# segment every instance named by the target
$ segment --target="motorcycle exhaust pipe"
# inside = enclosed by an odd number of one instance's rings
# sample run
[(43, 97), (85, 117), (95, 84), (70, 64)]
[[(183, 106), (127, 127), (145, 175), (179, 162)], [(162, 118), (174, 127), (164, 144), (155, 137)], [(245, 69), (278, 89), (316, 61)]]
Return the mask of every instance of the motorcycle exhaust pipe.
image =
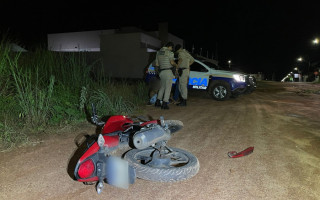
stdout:
[(134, 136), (133, 135), (133, 140), (134, 146), (138, 149), (143, 149), (148, 147), (158, 142), (163, 141), (168, 141), (171, 137), (170, 131), (168, 132), (158, 125), (157, 126), (149, 128), (136, 132)]

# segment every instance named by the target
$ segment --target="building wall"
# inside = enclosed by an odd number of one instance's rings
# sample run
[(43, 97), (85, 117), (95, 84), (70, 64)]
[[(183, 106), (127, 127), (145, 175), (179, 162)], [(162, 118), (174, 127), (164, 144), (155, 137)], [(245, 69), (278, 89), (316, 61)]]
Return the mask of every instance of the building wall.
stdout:
[(140, 35), (141, 39), (140, 37), (141, 44), (142, 42), (147, 48), (152, 49), (155, 51), (159, 49), (160, 47), (161, 49), (161, 41), (158, 39), (152, 36), (142, 33)]
[(78, 32), (48, 34), (48, 49), (52, 51), (67, 52), (94, 52), (101, 56), (102, 63), (105, 76), (117, 78), (132, 78), (139, 79), (144, 77), (146, 68), (155, 58), (156, 51), (162, 47), (162, 41), (158, 34), (161, 33), (162, 38), (174, 42), (174, 44), (179, 44), (183, 45), (183, 40), (169, 33), (168, 32), (166, 23), (161, 24), (160, 30), (151, 35), (134, 27), (125, 27), (118, 30), (113, 29), (109, 30), (102, 30)]
[(126, 34), (101, 35), (101, 45), (100, 43), (103, 66), (106, 74), (105, 75), (110, 77), (121, 78), (132, 78), (136, 79), (143, 78), (145, 74), (145, 70), (149, 62), (150, 58), (153, 54), (147, 52), (147, 48), (142, 44), (141, 39), (141, 33), (124, 33)]
[(100, 35), (103, 34), (113, 34), (114, 30), (112, 29), (110, 30), (86, 31), (82, 32), (80, 32), (60, 33), (52, 34), (48, 34), (48, 49), (52, 51), (69, 52), (87, 51), (92, 52), (99, 52), (100, 50)]

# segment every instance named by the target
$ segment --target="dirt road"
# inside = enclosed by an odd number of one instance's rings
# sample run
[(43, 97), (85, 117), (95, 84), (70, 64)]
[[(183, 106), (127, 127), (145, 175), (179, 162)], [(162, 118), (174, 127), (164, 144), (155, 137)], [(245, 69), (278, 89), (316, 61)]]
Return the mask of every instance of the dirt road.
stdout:
[[(13, 151), (0, 153), (0, 199), (6, 200), (65, 199), (119, 199), (128, 200), (160, 199), (233, 200), (313, 200), (320, 199), (320, 85), (296, 83), (260, 82), (256, 91), (251, 94), (242, 96), (222, 102), (214, 101), (203, 92), (196, 91), (189, 94), (188, 107), (180, 107), (170, 104), (170, 110), (164, 111), (153, 106), (146, 107), (145, 116), (149, 116), (155, 119), (162, 115), (166, 119), (174, 119), (181, 120), (184, 124), (184, 128), (172, 137), (168, 145), (188, 150), (198, 157), (200, 164), (199, 174), (188, 180), (175, 183), (157, 183), (139, 179), (127, 189), (120, 189), (106, 184), (102, 194), (98, 195), (93, 185), (85, 185), (72, 179), (74, 159), (77, 148), (74, 141), (81, 134), (95, 132), (95, 127), (89, 123), (83, 125), (80, 129), (68, 130), (58, 135), (52, 135), (34, 146), (17, 149)], [(254, 145), (254, 152), (247, 156), (239, 158), (228, 158), (227, 151), (240, 151)]]

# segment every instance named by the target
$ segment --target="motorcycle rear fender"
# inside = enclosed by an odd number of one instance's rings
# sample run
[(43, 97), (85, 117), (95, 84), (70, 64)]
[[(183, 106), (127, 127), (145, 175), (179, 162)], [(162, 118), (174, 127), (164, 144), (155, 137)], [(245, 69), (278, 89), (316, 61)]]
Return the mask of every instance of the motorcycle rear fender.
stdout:
[[(96, 153), (94, 154), (89, 156), (81, 161), (81, 160), (78, 161), (76, 166), (75, 169), (74, 174), (77, 181), (82, 182), (91, 182), (98, 181), (99, 179), (99, 177), (97, 175), (96, 168), (96, 164), (98, 160), (98, 154)], [(95, 167), (94, 170), (94, 171), (90, 177), (86, 178), (80, 178), (78, 174), (78, 171), (81, 164), (86, 161), (89, 160), (90, 158), (93, 162)]]
[[(104, 159), (106, 158), (103, 152), (99, 151), (100, 149), (99, 145), (98, 145), (97, 141), (90, 146), (80, 158), (78, 162), (77, 163), (74, 173), (76, 179), (81, 182), (92, 182), (97, 181), (100, 179), (97, 175), (97, 171), (96, 166), (98, 161), (102, 161), (104, 164), (105, 160)], [(95, 167), (94, 171), (90, 177), (86, 178), (80, 178), (78, 174), (79, 167), (87, 160), (92, 160), (93, 163)], [(119, 135), (107, 136), (109, 135), (103, 135), (104, 141), (105, 141), (103, 146), (108, 148), (109, 149), (117, 148), (117, 147), (119, 143)]]
[[(115, 157), (111, 156), (110, 157), (106, 157), (103, 152), (97, 152), (86, 159), (82, 162), (78, 161), (75, 170), (74, 174), (77, 181), (82, 182), (93, 182), (98, 181), (105, 178), (108, 180), (108, 184), (118, 187), (128, 189), (128, 185), (134, 183), (136, 178), (136, 173), (134, 168), (128, 165), (128, 161), (123, 160), (119, 157)], [(79, 177), (78, 170), (82, 163), (87, 161), (92, 160), (94, 166), (94, 170), (91, 176), (87, 178), (83, 178)]]
[[(105, 135), (103, 136), (105, 141), (104, 146), (110, 148), (112, 148), (118, 146), (119, 142), (119, 136), (117, 135), (111, 136)], [(84, 161), (85, 159), (98, 152), (100, 147), (99, 147), (97, 142), (94, 142), (87, 151), (83, 154), (79, 160), (80, 163)]]

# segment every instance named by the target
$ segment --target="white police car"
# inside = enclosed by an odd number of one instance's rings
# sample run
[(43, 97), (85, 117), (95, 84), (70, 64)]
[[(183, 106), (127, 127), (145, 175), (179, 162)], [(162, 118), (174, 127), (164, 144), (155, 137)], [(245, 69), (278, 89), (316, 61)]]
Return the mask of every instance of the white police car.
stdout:
[[(230, 96), (236, 97), (240, 94), (247, 93), (251, 93), (256, 87), (256, 82), (254, 77), (249, 75), (244, 74), (239, 72), (228, 71), (215, 69), (213, 65), (211, 65), (207, 62), (196, 59), (195, 58), (195, 62), (190, 66), (190, 72), (189, 79), (188, 88), (193, 89), (204, 90), (208, 91), (211, 96), (216, 100), (221, 101), (227, 100)], [(151, 62), (146, 72), (146, 81), (148, 82), (153, 80), (156, 76), (156, 69)], [(176, 79), (173, 79), (173, 84), (176, 84)]]

